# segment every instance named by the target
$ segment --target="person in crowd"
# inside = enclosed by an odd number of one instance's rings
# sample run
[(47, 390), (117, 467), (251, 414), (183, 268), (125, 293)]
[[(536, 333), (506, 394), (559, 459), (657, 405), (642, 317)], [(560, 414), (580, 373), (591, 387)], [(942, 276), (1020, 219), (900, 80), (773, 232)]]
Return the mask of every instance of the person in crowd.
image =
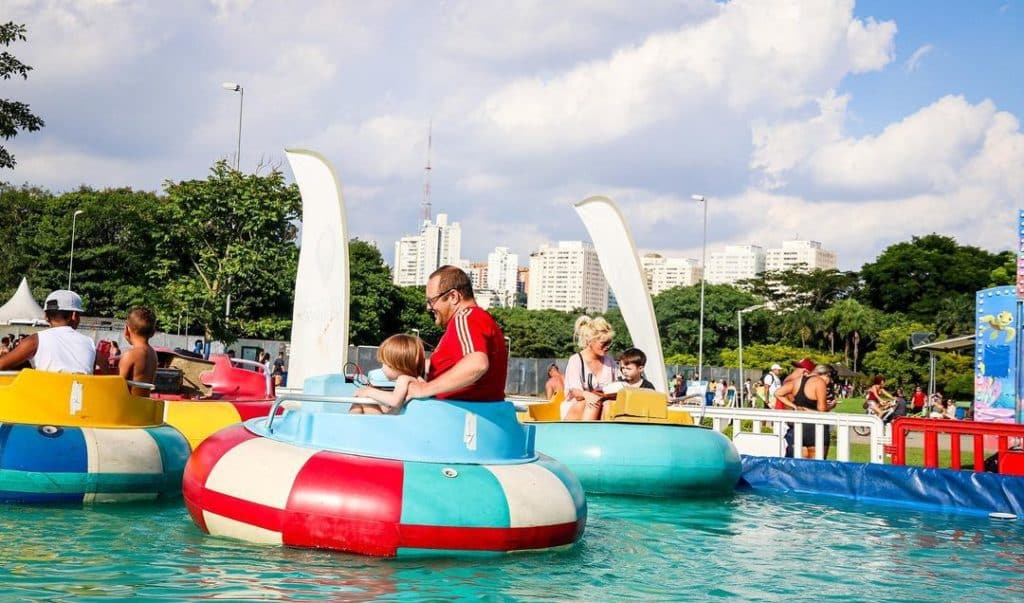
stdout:
[[(151, 346), (149, 341), (155, 333), (156, 327), (156, 316), (152, 309), (145, 307), (135, 307), (129, 313), (126, 321), (124, 333), (125, 340), (131, 347), (121, 358), (119, 362), (119, 374), (123, 379), (152, 384), (155, 378), (158, 361), (157, 353)], [(149, 397), (150, 390), (134, 386), (129, 387), (131, 395)]]
[(110, 343), (109, 356), (111, 359), (120, 357), (123, 354), (117, 342), (112, 340)]
[(923, 390), (922, 386), (916, 386), (911, 399), (911, 408), (914, 414), (918, 415), (923, 414), (926, 400), (926, 395)]
[(565, 388), (564, 378), (559, 369), (557, 363), (551, 363), (547, 369), (548, 379), (545, 385), (545, 393), (547, 400), (551, 400), (560, 392), (564, 392)]
[(83, 312), (82, 301), (79, 295), (69, 290), (57, 290), (50, 293), (44, 301), (44, 315), (51, 328), (25, 337), (15, 349), (0, 358), (0, 371), (23, 365), (27, 361), (37, 370), (68, 373), (93, 374), (96, 354), (95, 344), (91, 338), (77, 331)]
[[(830, 366), (822, 364), (815, 366), (813, 370), (802, 375), (796, 380), (787, 379), (776, 393), (777, 397), (789, 399), (797, 410), (808, 411), (828, 412), (834, 408), (835, 403), (828, 400), (828, 385), (832, 378), (832, 370)], [(802, 424), (802, 458), (815, 458), (815, 426), (811, 424)], [(824, 436), (826, 442), (830, 439), (830, 432), (826, 425)]]
[(678, 400), (685, 399), (687, 387), (686, 381), (682, 374), (676, 374), (672, 384), (672, 397)]
[(906, 398), (903, 394), (903, 390), (898, 387), (896, 397), (892, 404), (888, 406), (881, 417), (884, 424), (887, 424), (900, 417), (907, 416), (908, 410), (908, 402)]
[(273, 363), (273, 374), (283, 374), (285, 371), (285, 354), (283, 350), (280, 350), (277, 357)]
[(889, 405), (888, 402), (894, 401), (895, 397), (884, 388), (886, 380), (882, 375), (876, 374), (873, 379), (872, 384), (866, 395), (866, 408), (881, 418), (882, 418)]
[(714, 391), (714, 398), (713, 402), (714, 406), (723, 406), (726, 400), (727, 382), (724, 378), (715, 384)]
[(581, 351), (569, 358), (565, 374), (566, 399), (561, 408), (561, 419), (571, 421), (599, 419), (603, 411), (602, 394), (604, 388), (615, 380), (618, 365), (612, 356), (608, 354), (614, 335), (614, 331), (609, 323), (602, 317), (580, 316), (574, 326), (574, 338)]
[(426, 356), (423, 344), (419, 337), (403, 334), (395, 334), (383, 341), (377, 350), (377, 358), (386, 377), (394, 383), (394, 390), (388, 391), (368, 386), (359, 388), (354, 394), (358, 397), (366, 397), (374, 400), (379, 404), (353, 404), (350, 409), (351, 414), (399, 414), (405, 403), (409, 385), (424, 377), (426, 366)]
[(504, 399), (504, 389), (507, 377), (508, 349), (502, 330), (487, 311), (477, 305), (469, 276), (457, 267), (448, 265), (438, 268), (429, 276), (425, 291), (427, 311), (433, 315), (435, 323), (446, 329), (431, 356), (425, 382), (411, 382), (405, 399), (432, 397), (468, 401), (496, 401)]
[(776, 392), (782, 384), (780, 374), (782, 370), (782, 366), (776, 363), (772, 365), (767, 373), (763, 377), (762, 382), (766, 390), (767, 397), (765, 404), (766, 408), (769, 407), (768, 400), (773, 400)]
[(646, 354), (642, 351), (636, 348), (629, 348), (618, 356), (619, 369), (626, 387), (655, 390), (655, 386), (644, 376), (644, 369), (646, 365)]

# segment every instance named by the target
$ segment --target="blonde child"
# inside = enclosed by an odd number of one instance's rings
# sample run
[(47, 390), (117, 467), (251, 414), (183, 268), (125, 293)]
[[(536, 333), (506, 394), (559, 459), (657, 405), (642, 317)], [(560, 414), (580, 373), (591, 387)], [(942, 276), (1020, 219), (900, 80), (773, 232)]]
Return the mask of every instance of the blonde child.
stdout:
[[(127, 318), (124, 333), (125, 340), (131, 345), (130, 349), (122, 354), (119, 361), (119, 374), (123, 379), (147, 383), (153, 383), (155, 377), (158, 361), (156, 352), (149, 344), (150, 338), (154, 335), (156, 326), (156, 315), (151, 309), (144, 307), (137, 307), (132, 309)], [(149, 390), (130, 386), (131, 393), (136, 396), (149, 397)]]
[(410, 383), (417, 380), (422, 380), (422, 376), (425, 372), (426, 358), (422, 341), (417, 337), (401, 334), (388, 337), (378, 348), (377, 358), (386, 377), (395, 383), (394, 391), (386, 391), (368, 386), (360, 388), (355, 392), (355, 396), (373, 399), (380, 404), (353, 404), (349, 413), (358, 414), (398, 414), (404, 405), (407, 391)]

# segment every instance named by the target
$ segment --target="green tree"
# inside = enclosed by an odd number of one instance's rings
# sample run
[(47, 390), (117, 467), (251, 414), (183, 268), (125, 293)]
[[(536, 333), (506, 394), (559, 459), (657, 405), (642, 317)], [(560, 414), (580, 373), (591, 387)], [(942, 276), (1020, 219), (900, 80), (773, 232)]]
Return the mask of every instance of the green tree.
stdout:
[(887, 247), (874, 262), (862, 266), (861, 275), (864, 283), (861, 298), (873, 307), (887, 313), (899, 312), (906, 314), (912, 319), (928, 323), (932, 322), (944, 299), (951, 295), (964, 294), (972, 295), (989, 284), (993, 271), (1005, 264), (1005, 254), (993, 254), (973, 246), (961, 246), (951, 237), (935, 234), (931, 234)]
[(579, 314), (550, 310), (531, 311), (520, 307), (511, 308), (495, 308), (490, 311), (506, 336), (510, 338), (512, 347), (511, 354), (516, 357), (561, 358), (569, 356), (576, 351), (572, 340), (574, 322)]
[[(187, 315), (190, 321), (201, 325), (207, 338), (216, 338), (231, 344), (245, 328), (260, 324), (257, 319), (276, 316), (279, 327), (285, 325), (291, 316), (297, 255), (295, 222), (299, 214), (301, 200), (297, 186), (286, 184), (282, 173), (274, 169), (268, 175), (246, 174), (231, 169), (224, 160), (211, 167), (208, 179), (164, 183), (168, 201), (166, 220), (158, 245), (158, 257), (151, 273), (153, 282), (165, 283), (163, 309), (167, 317)], [(229, 293), (231, 301), (230, 320), (225, 315)]]
[[(7, 99), (0, 99), (0, 134), (5, 140), (9, 140), (16, 136), (20, 130), (29, 131), (37, 131), (45, 125), (42, 119), (32, 113), (29, 106), (24, 103)], [(26, 81), (29, 73), (33, 68), (19, 61), (15, 56), (4, 50), (0, 55), (0, 77), (7, 81), (14, 75), (19, 75)], [(0, 26), (0, 46), (9, 47), (12, 42), (21, 41), (27, 41), (25, 25), (8, 22)], [(0, 145), (0, 168), (13, 168), (16, 163), (15, 157)]]
[[(809, 352), (805, 349), (778, 344), (753, 344), (749, 346), (744, 345), (743, 352), (744, 368), (768, 370), (771, 365), (777, 363), (783, 365), (788, 372), (791, 363), (808, 357), (817, 363), (836, 363), (842, 358), (838, 355), (821, 352)], [(719, 356), (723, 366), (730, 367), (738, 367), (738, 349), (728, 349), (722, 351)]]
[(817, 269), (809, 271), (801, 268), (792, 268), (782, 271), (766, 271), (754, 278), (740, 281), (738, 287), (758, 297), (766, 300), (774, 308), (781, 311), (800, 309), (808, 309), (812, 311), (822, 311), (837, 301), (848, 298), (859, 289), (859, 276), (853, 272), (843, 272), (833, 269)]
[(392, 284), (390, 268), (386, 265), (379, 250), (371, 244), (354, 238), (349, 244), (350, 284), (350, 315), (349, 338), (353, 345), (377, 345), (385, 338), (404, 329), (397, 318), (396, 308), (399, 298), (397, 288)]
[[(700, 286), (672, 288), (657, 295), (653, 301), (662, 339), (663, 350), (666, 356), (678, 354), (697, 354), (699, 345)], [(736, 311), (760, 303), (760, 299), (749, 293), (728, 285), (707, 285), (705, 291), (704, 347), (705, 364), (709, 363), (709, 358), (717, 358), (721, 350), (737, 346), (738, 340), (736, 329)], [(766, 329), (766, 313), (756, 312), (744, 317), (745, 336), (752, 341), (763, 339)]]
[(0, 227), (0, 294), (6, 299), (13, 294), (23, 276), (29, 277), (31, 283), (36, 280), (33, 271), (37, 263), (27, 243), (33, 239), (53, 196), (50, 192), (40, 188), (27, 185), (15, 187), (5, 183), (0, 183)]
[(43, 211), (28, 236), (23, 238), (21, 245), (31, 258), (31, 281), (39, 298), (55, 288), (65, 288), (67, 284), (73, 213), (82, 211), (75, 221), (75, 243), (72, 287), (83, 296), (88, 314), (95, 316), (124, 316), (133, 304), (160, 306), (161, 286), (149, 280), (160, 234), (165, 228), (165, 202), (153, 192), (134, 191), (126, 188), (97, 191), (85, 186), (75, 191), (39, 200)]
[(915, 332), (930, 331), (929, 326), (916, 322), (908, 322), (884, 329), (878, 335), (878, 342), (875, 350), (866, 354), (864, 358), (863, 367), (867, 372), (881, 374), (893, 385), (886, 388), (891, 390), (896, 386), (910, 387), (915, 384), (927, 383), (928, 373), (927, 354), (912, 351), (910, 344), (910, 335)]
[(843, 352), (844, 356), (844, 361), (852, 370), (857, 371), (860, 361), (881, 330), (900, 318), (895, 316), (887, 319), (878, 311), (862, 304), (854, 299), (845, 299), (836, 303), (822, 314), (822, 320), (829, 328), (834, 330), (835, 336), (844, 342)]
[(975, 304), (974, 295), (965, 293), (951, 294), (940, 302), (934, 319), (936, 332), (943, 337), (950, 337), (972, 332), (974, 328)]

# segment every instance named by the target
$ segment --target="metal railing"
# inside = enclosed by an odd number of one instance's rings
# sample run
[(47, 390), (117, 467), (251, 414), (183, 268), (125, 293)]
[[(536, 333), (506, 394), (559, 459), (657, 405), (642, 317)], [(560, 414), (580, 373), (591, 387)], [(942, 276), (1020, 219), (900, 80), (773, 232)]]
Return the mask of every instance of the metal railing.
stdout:
[[(867, 428), (870, 448), (869, 463), (884, 463), (885, 447), (888, 443), (881, 419), (874, 415), (812, 412), (705, 406), (673, 406), (670, 411), (684, 411), (690, 413), (698, 424), (706, 417), (711, 419), (713, 429), (722, 433), (732, 424), (732, 439), (741, 453), (759, 456), (784, 456), (786, 447), (784, 435), (784, 426), (791, 423), (793, 431), (793, 448), (797, 456), (803, 446), (811, 446), (813, 443), (804, 443), (801, 426), (807, 424), (814, 425), (814, 458), (821, 460), (825, 458), (825, 427), (829, 425), (836, 434), (836, 460), (848, 462), (850, 458), (851, 432), (855, 427)], [(763, 432), (763, 427), (770, 427), (772, 432)], [(750, 421), (749, 429), (745, 429), (745, 421)]]

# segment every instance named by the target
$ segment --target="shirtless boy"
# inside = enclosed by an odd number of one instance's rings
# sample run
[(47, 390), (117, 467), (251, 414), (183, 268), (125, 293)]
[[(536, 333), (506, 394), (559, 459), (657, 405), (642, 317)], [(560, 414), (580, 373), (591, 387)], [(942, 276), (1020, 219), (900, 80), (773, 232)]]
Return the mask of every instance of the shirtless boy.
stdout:
[[(131, 348), (122, 354), (119, 364), (119, 371), (122, 378), (129, 380), (150, 383), (154, 382), (158, 361), (156, 351), (149, 345), (149, 340), (155, 334), (156, 318), (155, 314), (151, 309), (144, 307), (136, 307), (131, 310), (126, 321), (124, 336)], [(149, 390), (136, 387), (129, 387), (132, 395), (149, 397)]]

